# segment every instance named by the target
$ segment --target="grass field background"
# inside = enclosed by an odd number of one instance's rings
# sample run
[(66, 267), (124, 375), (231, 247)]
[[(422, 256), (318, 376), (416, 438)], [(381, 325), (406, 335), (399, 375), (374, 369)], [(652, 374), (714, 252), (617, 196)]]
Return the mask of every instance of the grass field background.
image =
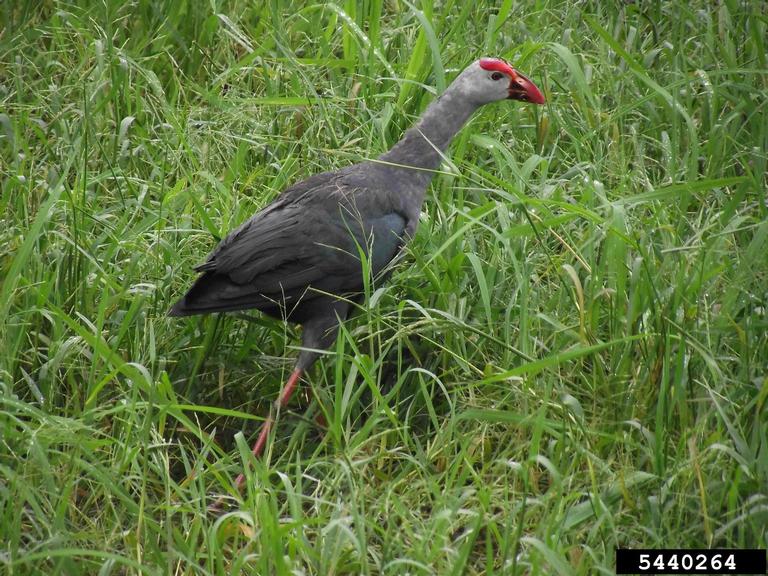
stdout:
[[(313, 3), (105, 1), (97, 2), (5, 2), (0, 7), (0, 563), (3, 574), (612, 574), (615, 547), (766, 547), (768, 543), (768, 202), (766, 197), (768, 8), (764, 2), (482, 2), (379, 0)], [(460, 69), (482, 54), (505, 56), (543, 88), (546, 107), (504, 102), (483, 109), (457, 138), (427, 197), (419, 233), (388, 284), (368, 287), (364, 309), (345, 325), (336, 348), (313, 368), (303, 394), (281, 416), (264, 461), (251, 459), (248, 447), (291, 367), (299, 331), (260, 316), (169, 319), (164, 314), (194, 278), (193, 269), (222, 236), (296, 180), (382, 153)], [(206, 511), (207, 503), (224, 493), (230, 506), (219, 516)], [(237, 497), (231, 481), (245, 467), (248, 491)], [(313, 420), (322, 412), (329, 425), (324, 435)]]

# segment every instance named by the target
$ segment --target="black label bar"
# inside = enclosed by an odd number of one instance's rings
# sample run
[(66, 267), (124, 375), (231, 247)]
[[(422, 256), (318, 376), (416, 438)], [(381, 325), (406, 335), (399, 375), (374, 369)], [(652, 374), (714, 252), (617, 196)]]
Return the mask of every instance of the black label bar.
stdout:
[(765, 575), (767, 570), (766, 561), (766, 549), (708, 549), (704, 550), (690, 549), (616, 549), (616, 574), (758, 574)]

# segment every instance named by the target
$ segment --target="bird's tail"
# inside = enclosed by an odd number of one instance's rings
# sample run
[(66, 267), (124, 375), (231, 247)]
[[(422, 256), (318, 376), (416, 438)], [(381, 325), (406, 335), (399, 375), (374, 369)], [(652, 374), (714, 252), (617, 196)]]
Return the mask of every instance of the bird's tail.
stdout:
[(185, 296), (174, 304), (168, 312), (168, 316), (173, 317), (181, 317), (188, 316), (205, 313), (204, 311), (200, 311), (196, 308), (188, 306), (186, 300), (186, 296)]
[(172, 306), (167, 316), (180, 317), (219, 312), (224, 312), (251, 309), (259, 309), (272, 308), (274, 304), (261, 295), (246, 287), (232, 283), (228, 278), (211, 272), (204, 272), (195, 282), (188, 292)]

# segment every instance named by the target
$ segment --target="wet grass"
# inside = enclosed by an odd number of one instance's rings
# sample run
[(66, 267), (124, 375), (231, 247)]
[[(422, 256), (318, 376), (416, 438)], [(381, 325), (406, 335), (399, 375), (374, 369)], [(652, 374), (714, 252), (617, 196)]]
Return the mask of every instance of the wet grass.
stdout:
[[(108, 2), (6, 3), (0, 10), (0, 440), (0, 564), (6, 574), (611, 574), (615, 547), (740, 547), (768, 545), (768, 270), (766, 6), (759, 2), (630, 3), (502, 2), (498, 4), (365, 1), (283, 6), (279, 3)], [(304, 395), (283, 415), (264, 461), (253, 461), (247, 446), (290, 369), (298, 332), (264, 317), (169, 319), (164, 314), (193, 278), (192, 269), (223, 235), (297, 179), (386, 151), (455, 72), (483, 53), (507, 57), (545, 89), (546, 108), (503, 103), (482, 110), (451, 147), (451, 163), (431, 188), (418, 235), (388, 284), (369, 286), (364, 306), (308, 378), (317, 402)], [(227, 494), (232, 507), (215, 517), (205, 507), (218, 494)], [(241, 499), (232, 492), (232, 479), (245, 466), (249, 487)], [(323, 435), (313, 420), (321, 412), (329, 424)]]

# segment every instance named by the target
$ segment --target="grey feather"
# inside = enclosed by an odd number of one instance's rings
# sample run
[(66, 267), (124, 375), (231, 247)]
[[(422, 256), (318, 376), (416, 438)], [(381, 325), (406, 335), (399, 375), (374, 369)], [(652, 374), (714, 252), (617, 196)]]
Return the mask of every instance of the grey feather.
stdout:
[[(507, 88), (489, 79), (488, 73), (475, 62), (430, 106), (418, 124), (409, 130), (398, 144), (375, 160), (367, 161), (332, 172), (317, 174), (288, 188), (271, 203), (229, 234), (197, 269), (201, 274), (184, 297), (175, 304), (169, 314), (179, 316), (254, 308), (304, 325), (304, 347), (324, 348), (334, 341), (339, 319), (343, 320), (364, 284), (361, 250), (369, 261), (371, 274), (381, 274), (415, 232), (426, 190), (452, 138), (480, 105), (507, 97)], [(315, 356), (302, 352), (298, 365), (303, 368), (309, 365)]]

